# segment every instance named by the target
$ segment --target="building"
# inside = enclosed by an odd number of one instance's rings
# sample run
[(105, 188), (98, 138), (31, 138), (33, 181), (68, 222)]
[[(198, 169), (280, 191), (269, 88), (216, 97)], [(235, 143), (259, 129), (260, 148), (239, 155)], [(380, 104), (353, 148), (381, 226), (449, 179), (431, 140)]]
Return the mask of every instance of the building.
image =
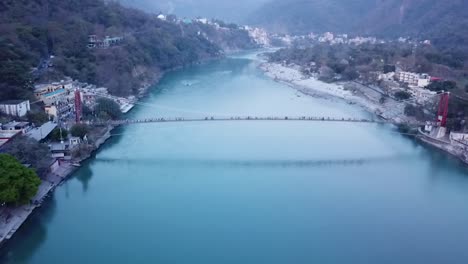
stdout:
[(417, 86), (421, 88), (423, 88), (427, 86), (431, 83), (431, 77), (427, 74), (421, 74), (419, 77), (418, 81), (417, 82)]
[(415, 87), (410, 90), (413, 95), (416, 99), (416, 102), (420, 104), (425, 104), (423, 103), (431, 102), (437, 94), (436, 92), (426, 89), (419, 87)]
[(35, 91), (34, 89), (35, 96), (39, 99), (43, 99), (44, 95), (49, 94), (58, 90), (72, 90), (74, 86), (73, 84), (73, 80), (70, 78), (66, 79), (68, 80), (62, 80), (59, 82), (54, 82), (46, 84), (39, 84), (35, 85)]
[(334, 37), (333, 33), (329, 32), (325, 32), (327, 33), (324, 33), (321, 37), (320, 36), (318, 41), (321, 42), (331, 42), (334, 38)]
[(400, 71), (396, 73), (396, 77), (398, 81), (405, 83), (409, 85), (415, 86), (423, 88), (430, 84), (431, 80), (430, 76), (426, 74), (421, 74), (410, 72)]
[(395, 72), (390, 72), (386, 73), (380, 73), (378, 77), (378, 80), (389, 81), (393, 81), (395, 76)]
[(29, 100), (10, 100), (6, 101), (0, 102), (0, 112), (2, 112), (8, 115), (16, 116), (18, 117), (22, 117), (26, 115), (29, 110), (30, 112), (30, 104)]
[(30, 123), (28, 122), (19, 122), (13, 121), (2, 125), (2, 130), (11, 131), (12, 131), (16, 130), (21, 132), (24, 133), (28, 132), (30, 129)]
[(0, 148), (2, 147), (11, 140), (15, 137), (22, 133), (18, 130), (0, 130)]
[(44, 108), (45, 112), (50, 116), (54, 118), (55, 120), (60, 117), (64, 117), (68, 115), (73, 111), (74, 105), (71, 103), (59, 103), (51, 105), (46, 105)]
[(59, 102), (63, 102), (67, 101), (67, 97), (70, 93), (70, 92), (64, 89), (59, 89), (52, 92), (44, 94), (41, 98), (42, 101), (47, 105), (57, 104)]
[(71, 157), (73, 150), (78, 147), (81, 143), (81, 138), (72, 137), (67, 141), (66, 141), (58, 143), (53, 143), (49, 144), (49, 148), (52, 154), (52, 157), (56, 159), (66, 159)]
[(57, 124), (52, 122), (48, 122), (46, 123), (45, 123), (41, 126), (37, 128), (34, 128), (27, 132), (26, 135), (27, 136), (36, 140), (36, 141), (40, 141), (46, 138), (57, 126)]
[(119, 36), (117, 37), (113, 37), (107, 36), (103, 39), (99, 39), (96, 35), (89, 35), (88, 38), (88, 45), (87, 43), (88, 48), (108, 48), (112, 46), (116, 45), (123, 41), (124, 37)]
[(258, 28), (254, 27), (256, 28), (247, 27), (247, 25), (245, 28), (247, 31), (250, 37), (259, 45), (265, 46), (269, 46), (270, 44), (270, 40), (268, 34), (264, 29)]

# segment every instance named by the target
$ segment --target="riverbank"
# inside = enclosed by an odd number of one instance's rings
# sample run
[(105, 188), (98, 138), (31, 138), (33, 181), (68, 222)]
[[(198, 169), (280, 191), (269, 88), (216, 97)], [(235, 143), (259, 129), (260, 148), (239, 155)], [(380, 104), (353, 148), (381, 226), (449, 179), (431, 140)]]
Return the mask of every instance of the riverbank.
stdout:
[(49, 173), (43, 178), (36, 195), (31, 200), (30, 204), (12, 208), (8, 207), (3, 207), (0, 211), (0, 246), (6, 243), (25, 222), (35, 209), (41, 206), (48, 196), (70, 176), (78, 168), (73, 164), (78, 164), (90, 158), (111, 136), (110, 132), (115, 128), (112, 125), (105, 128), (104, 133), (102, 133), (97, 137), (92, 145), (83, 155), (68, 162), (60, 162), (60, 165), (56, 169)]
[[(116, 126), (110, 125), (104, 128), (93, 128), (91, 139), (92, 143), (79, 148), (79, 155), (71, 161), (61, 163), (57, 170), (47, 175), (42, 181), (37, 193), (32, 199), (30, 204), (13, 208), (4, 208), (0, 209), (0, 246), (7, 242), (24, 223), (36, 208), (40, 207), (48, 196), (77, 169), (76, 165), (90, 158), (107, 140), (111, 138), (111, 132)], [(192, 64), (183, 66), (178, 66), (167, 70), (155, 72), (150, 79), (143, 81), (136, 97), (136, 103), (144, 98), (155, 84), (158, 84), (165, 75), (170, 72), (182, 69), (189, 66), (203, 64), (223, 57), (227, 54), (218, 57), (206, 58)]]
[(405, 103), (399, 102), (387, 96), (383, 103), (381, 99), (384, 95), (376, 90), (356, 82), (326, 83), (321, 81), (314, 77), (304, 76), (298, 67), (289, 67), (276, 63), (262, 62), (259, 67), (267, 76), (277, 81), (285, 84), (303, 94), (316, 97), (323, 98), (329, 100), (343, 100), (350, 104), (355, 104), (361, 107), (367, 111), (387, 120), (397, 123), (408, 124), (416, 121), (415, 119), (404, 114)]
[[(355, 104), (361, 107), (365, 110), (389, 121), (400, 124), (410, 124), (419, 123), (414, 118), (406, 116), (404, 112), (405, 104), (388, 97), (383, 103), (381, 102), (382, 94), (375, 89), (355, 82), (331, 83), (325, 83), (313, 77), (304, 76), (300, 71), (299, 67), (287, 67), (280, 64), (264, 62), (259, 65), (267, 76), (279, 82), (285, 83), (287, 85), (306, 95), (323, 98), (329, 100), (343, 100), (350, 104)], [(444, 142), (432, 139), (420, 133), (415, 137), (422, 142), (448, 154), (458, 159), (468, 166), (468, 157), (465, 150), (466, 146), (458, 146), (454, 145), (449, 142)]]

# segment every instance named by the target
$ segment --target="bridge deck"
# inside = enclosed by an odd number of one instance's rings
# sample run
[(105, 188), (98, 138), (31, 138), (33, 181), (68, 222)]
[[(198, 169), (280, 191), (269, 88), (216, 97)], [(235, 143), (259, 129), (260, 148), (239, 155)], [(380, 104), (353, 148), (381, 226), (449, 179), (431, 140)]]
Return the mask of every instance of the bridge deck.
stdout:
[(342, 118), (332, 117), (305, 117), (307, 116), (299, 117), (254, 117), (248, 116), (246, 117), (215, 117), (193, 118), (184, 118), (180, 117), (170, 118), (162, 117), (156, 118), (134, 119), (104, 121), (88, 122), (88, 124), (99, 125), (122, 125), (144, 123), (156, 123), (179, 122), (203, 122), (226, 121), (299, 121), (322, 122), (337, 122), (360, 123), (371, 123), (390, 124), (394, 124), (395, 122), (385, 120), (373, 119)]

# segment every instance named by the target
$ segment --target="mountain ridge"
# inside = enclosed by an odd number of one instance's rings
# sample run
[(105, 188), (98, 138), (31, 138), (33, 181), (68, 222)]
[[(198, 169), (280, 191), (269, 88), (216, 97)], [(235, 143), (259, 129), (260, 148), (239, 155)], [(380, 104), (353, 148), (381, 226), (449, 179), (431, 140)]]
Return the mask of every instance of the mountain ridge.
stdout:
[(468, 15), (466, 11), (468, 7), (468, 1), (464, 0), (441, 1), (435, 0), (358, 0), (354, 1), (342, 0), (293, 0), (286, 3), (282, 0), (272, 0), (250, 15), (250, 22), (264, 27), (275, 32), (295, 34), (306, 34), (311, 32), (320, 33), (329, 31), (340, 33), (363, 34), (385, 37), (394, 37), (405, 36), (422, 38), (434, 40), (436, 44), (444, 47), (444, 43), (449, 43), (449, 47), (455, 46), (459, 47), (463, 45), (468, 46)]

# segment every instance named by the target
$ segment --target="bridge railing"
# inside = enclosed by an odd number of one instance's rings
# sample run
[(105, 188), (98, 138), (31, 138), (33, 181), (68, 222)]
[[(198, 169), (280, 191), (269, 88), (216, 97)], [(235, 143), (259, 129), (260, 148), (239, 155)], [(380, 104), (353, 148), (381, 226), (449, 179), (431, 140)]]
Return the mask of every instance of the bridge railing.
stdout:
[(287, 116), (282, 117), (276, 116), (269, 116), (265, 117), (255, 116), (243, 116), (221, 117), (217, 117), (212, 116), (208, 117), (193, 118), (179, 117), (157, 117), (138, 119), (108, 120), (110, 121), (90, 121), (86, 124), (93, 125), (122, 125), (144, 123), (153, 123), (176, 122), (186, 122), (231, 121), (304, 121), (327, 122), (339, 122), (362, 123), (396, 123), (389, 121), (385, 120), (373, 119), (357, 118), (343, 117), (330, 117), (308, 116), (301, 116), (297, 117)]

